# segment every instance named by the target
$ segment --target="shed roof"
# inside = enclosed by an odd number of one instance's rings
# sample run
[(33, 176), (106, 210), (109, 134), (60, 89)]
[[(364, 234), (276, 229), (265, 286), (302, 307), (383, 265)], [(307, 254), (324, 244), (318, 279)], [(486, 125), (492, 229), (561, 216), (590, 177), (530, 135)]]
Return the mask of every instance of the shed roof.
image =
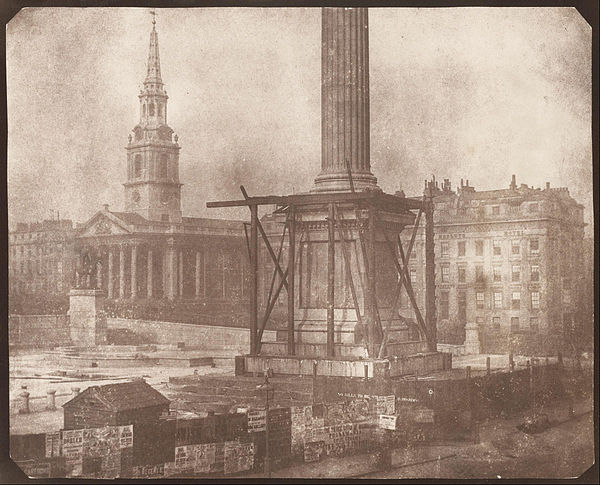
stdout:
[(69, 407), (74, 405), (84, 396), (96, 398), (102, 402), (109, 408), (115, 411), (121, 411), (133, 409), (138, 409), (160, 405), (169, 405), (171, 401), (143, 380), (136, 380), (134, 381), (112, 384), (101, 386), (93, 386), (89, 387), (80, 394), (64, 404), (63, 407)]

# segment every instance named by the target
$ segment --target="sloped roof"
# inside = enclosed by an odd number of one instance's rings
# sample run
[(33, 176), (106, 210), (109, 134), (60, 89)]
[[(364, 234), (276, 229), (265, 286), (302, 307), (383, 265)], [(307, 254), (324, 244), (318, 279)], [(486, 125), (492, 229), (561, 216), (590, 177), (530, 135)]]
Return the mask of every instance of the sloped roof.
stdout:
[(121, 411), (133, 409), (139, 409), (159, 405), (169, 405), (171, 401), (143, 380), (135, 380), (135, 381), (112, 384), (101, 386), (92, 386), (88, 388), (80, 394), (64, 404), (63, 407), (69, 407), (73, 405), (84, 396), (96, 398), (115, 411)]
[(112, 214), (128, 224), (133, 225), (143, 225), (150, 224), (148, 220), (142, 216), (136, 213), (128, 212), (115, 212), (111, 211)]

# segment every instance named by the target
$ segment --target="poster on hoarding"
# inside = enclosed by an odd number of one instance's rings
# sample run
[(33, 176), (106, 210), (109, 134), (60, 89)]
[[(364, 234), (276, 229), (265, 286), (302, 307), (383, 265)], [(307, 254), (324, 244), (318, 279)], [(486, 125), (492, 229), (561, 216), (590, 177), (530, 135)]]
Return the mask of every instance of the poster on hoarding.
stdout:
[(118, 433), (119, 445), (120, 449), (130, 448), (133, 447), (133, 425), (128, 425), (124, 426), (118, 426)]
[(83, 456), (83, 429), (75, 430), (62, 431), (62, 453), (65, 458), (66, 476), (70, 477), (77, 476), (81, 476), (82, 472)]
[(311, 462), (318, 462), (325, 451), (325, 441), (316, 441), (314, 442), (306, 442), (304, 446), (304, 461), (308, 463)]
[(32, 478), (49, 478), (51, 474), (51, 464), (42, 462), (16, 462), (21, 469), (27, 477)]
[(156, 478), (165, 476), (164, 469), (164, 464), (157, 464), (155, 465), (149, 465), (137, 466), (133, 467), (133, 478)]
[(224, 443), (224, 473), (227, 474), (239, 473), (239, 472), (251, 469), (254, 463), (254, 443), (241, 443), (233, 441)]
[(215, 463), (216, 459), (216, 443), (207, 443), (205, 444), (195, 445), (195, 456), (194, 473), (209, 473), (211, 470), (211, 466)]
[(379, 415), (379, 419), (378, 424), (381, 429), (396, 430), (397, 420), (397, 416), (391, 415)]
[(176, 447), (175, 452), (175, 467), (180, 471), (189, 469), (193, 469), (195, 462), (195, 454), (194, 445), (188, 445)]
[(266, 431), (266, 410), (262, 409), (257, 409), (255, 410), (249, 410), (247, 415), (248, 423), (248, 433)]
[(90, 428), (82, 430), (83, 432), (83, 456), (96, 457), (102, 457), (110, 454), (119, 452), (119, 432), (117, 427), (111, 426), (99, 428)]
[(60, 431), (55, 431), (57, 432), (46, 433), (45, 438), (45, 456), (48, 458), (60, 456), (61, 441), (60, 436)]

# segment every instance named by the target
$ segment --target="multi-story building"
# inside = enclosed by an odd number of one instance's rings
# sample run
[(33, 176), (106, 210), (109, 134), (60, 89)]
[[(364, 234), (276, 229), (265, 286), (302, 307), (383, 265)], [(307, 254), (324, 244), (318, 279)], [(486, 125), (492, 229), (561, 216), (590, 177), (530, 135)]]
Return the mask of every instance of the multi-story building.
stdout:
[(9, 300), (12, 307), (18, 307), (20, 302), (36, 294), (44, 294), (47, 301), (55, 301), (66, 294), (72, 283), (73, 268), (75, 263), (74, 242), (75, 229), (71, 220), (45, 220), (41, 222), (28, 223), (18, 223), (15, 229), (9, 232)]
[[(570, 196), (567, 188), (553, 188), (547, 183), (545, 189), (535, 189), (524, 184), (517, 186), (514, 174), (508, 189), (478, 191), (466, 181), (454, 192), (448, 179), (434, 187), (436, 287), (438, 341), (460, 345), (464, 340), (466, 323), (478, 325), (482, 352), (495, 353), (511, 351), (538, 352), (550, 351), (573, 343), (574, 330), (581, 324), (579, 288), (583, 277), (583, 207)], [(412, 253), (409, 258), (409, 273), (418, 302), (424, 299), (424, 227), (419, 227)], [(401, 311), (411, 315), (408, 299), (405, 292), (400, 302)], [(413, 229), (409, 228), (403, 233), (403, 244), (406, 249)]]
[[(64, 278), (50, 289), (66, 295), (72, 285), (82, 284), (81, 274), (75, 279), (75, 273), (87, 272), (87, 280), (107, 293), (109, 310), (119, 312), (119, 308), (139, 308), (153, 306), (155, 317), (179, 318), (173, 300), (192, 317), (210, 308), (223, 309), (235, 307), (239, 311), (247, 299), (247, 254), (242, 221), (212, 219), (183, 216), (181, 208), (181, 184), (179, 176), (179, 139), (167, 122), (167, 95), (161, 75), (157, 30), (153, 24), (150, 39), (147, 72), (139, 97), (139, 121), (128, 138), (124, 186), (125, 206), (123, 211), (109, 210), (108, 204), (75, 230), (66, 230), (63, 221), (59, 232), (63, 239), (56, 242), (62, 258), (52, 259), (53, 269)], [(44, 246), (32, 225), (26, 232), (21, 225), (10, 240), (14, 270), (11, 266), (11, 286), (20, 291), (24, 281), (30, 290), (45, 291), (41, 262)], [(150, 316), (142, 311), (141, 317)]]

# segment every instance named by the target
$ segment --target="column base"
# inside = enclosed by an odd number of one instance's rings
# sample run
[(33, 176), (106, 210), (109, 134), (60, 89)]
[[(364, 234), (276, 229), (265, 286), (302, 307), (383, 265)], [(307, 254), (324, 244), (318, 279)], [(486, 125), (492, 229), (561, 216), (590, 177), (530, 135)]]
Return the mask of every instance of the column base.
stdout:
[[(351, 187), (347, 172), (340, 172), (338, 173), (323, 173), (317, 176), (314, 181), (314, 186), (311, 192), (351, 192)], [(372, 190), (377, 190), (381, 191), (377, 184), (377, 178), (373, 175), (369, 173), (356, 173), (352, 172), (352, 179), (355, 191)]]

